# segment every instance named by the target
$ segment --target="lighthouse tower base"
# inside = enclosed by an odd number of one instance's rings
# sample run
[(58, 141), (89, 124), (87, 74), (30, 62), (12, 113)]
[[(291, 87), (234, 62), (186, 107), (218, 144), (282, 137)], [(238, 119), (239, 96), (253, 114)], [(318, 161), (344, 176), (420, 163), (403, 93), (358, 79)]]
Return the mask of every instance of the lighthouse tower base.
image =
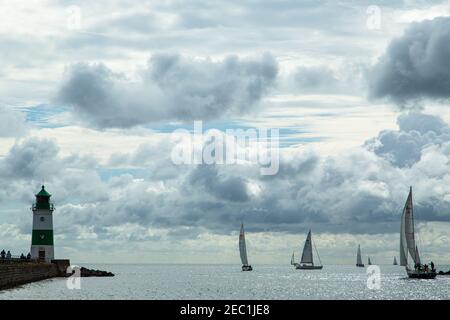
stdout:
[(31, 257), (34, 259), (45, 260), (43, 261), (49, 262), (54, 259), (54, 246), (52, 245), (32, 245), (31, 248)]

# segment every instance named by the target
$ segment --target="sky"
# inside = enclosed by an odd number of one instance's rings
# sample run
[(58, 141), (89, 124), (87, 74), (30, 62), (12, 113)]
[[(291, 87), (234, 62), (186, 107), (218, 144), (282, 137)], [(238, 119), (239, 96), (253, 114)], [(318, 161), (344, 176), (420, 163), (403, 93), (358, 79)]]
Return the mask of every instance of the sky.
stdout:
[[(238, 237), (241, 221), (245, 224), (249, 263), (289, 263), (293, 250), (299, 255), (309, 228), (323, 264), (354, 264), (358, 243), (375, 264), (390, 264), (399, 251), (400, 214), (412, 185), (419, 246), (423, 260), (433, 259), (436, 264), (450, 264), (450, 112), (450, 3), (446, 1), (319, 1), (315, 0), (137, 1), (0, 0), (0, 205), (0, 247), (19, 253), (30, 251), (33, 197), (44, 183), (54, 202), (55, 257), (81, 262), (136, 263), (239, 263)], [(262, 175), (262, 164), (254, 161), (184, 163), (174, 162), (174, 151), (198, 141), (195, 148), (206, 148), (210, 138), (223, 136), (228, 144), (252, 155), (269, 148), (260, 135), (243, 145), (236, 143), (230, 130), (279, 130), (276, 174)], [(192, 134), (201, 120), (204, 136)]]

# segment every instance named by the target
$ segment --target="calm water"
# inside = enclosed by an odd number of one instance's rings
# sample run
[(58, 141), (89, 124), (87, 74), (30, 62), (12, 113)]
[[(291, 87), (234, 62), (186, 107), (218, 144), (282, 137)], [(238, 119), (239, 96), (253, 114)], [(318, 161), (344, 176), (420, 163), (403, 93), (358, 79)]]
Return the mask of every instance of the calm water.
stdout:
[(254, 265), (254, 272), (241, 272), (239, 265), (110, 265), (86, 265), (84, 266), (111, 271), (117, 275), (112, 278), (82, 278), (81, 290), (67, 290), (65, 279), (51, 279), (0, 292), (0, 299), (450, 299), (450, 276), (439, 276), (434, 280), (419, 280), (407, 279), (403, 268), (395, 266), (381, 266), (381, 290), (369, 290), (366, 285), (367, 277), (365, 268), (357, 268), (353, 266), (325, 266), (323, 270), (295, 270), (290, 266)]

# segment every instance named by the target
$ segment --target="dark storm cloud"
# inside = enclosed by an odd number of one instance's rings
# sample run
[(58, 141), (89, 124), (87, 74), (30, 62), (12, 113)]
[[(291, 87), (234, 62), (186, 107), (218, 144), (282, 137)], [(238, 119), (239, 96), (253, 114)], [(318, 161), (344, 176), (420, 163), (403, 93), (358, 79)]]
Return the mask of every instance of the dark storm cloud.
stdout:
[(439, 17), (432, 20), (427, 20), (412, 24), (401, 37), (393, 40), (388, 47), (385, 53), (370, 73), (370, 97), (375, 98), (387, 98), (400, 105), (405, 106), (425, 98), (446, 100), (450, 98), (450, 17)]
[(191, 172), (189, 179), (189, 186), (196, 187), (213, 196), (218, 200), (226, 200), (234, 202), (241, 202), (249, 200), (249, 197), (245, 179), (234, 176), (220, 176), (216, 167), (208, 165), (201, 165)]
[(31, 138), (15, 144), (10, 150), (8, 154), (0, 162), (0, 167), (1, 171), (0, 176), (4, 176), (16, 179), (26, 179), (30, 180), (48, 178), (57, 173), (60, 168), (60, 163), (57, 159), (58, 147), (54, 141)]
[(182, 57), (176, 54), (159, 54), (152, 57), (149, 62), (148, 68), (141, 71), (142, 79), (137, 83), (128, 81), (122, 76), (113, 72), (103, 65), (76, 64), (71, 67), (58, 94), (59, 102), (73, 106), (76, 113), (92, 124), (101, 127), (127, 127), (159, 121), (181, 120), (181, 121), (218, 119), (226, 115), (236, 115), (249, 113), (275, 83), (278, 68), (273, 56), (265, 55), (257, 59), (241, 59), (235, 56), (229, 56), (219, 63), (208, 60), (196, 60)]

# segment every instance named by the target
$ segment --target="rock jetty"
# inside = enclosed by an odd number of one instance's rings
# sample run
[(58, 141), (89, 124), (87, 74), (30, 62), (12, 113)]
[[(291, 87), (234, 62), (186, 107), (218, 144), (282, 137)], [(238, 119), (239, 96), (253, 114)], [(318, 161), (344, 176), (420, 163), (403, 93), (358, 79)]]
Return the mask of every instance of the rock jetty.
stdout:
[(92, 269), (88, 269), (84, 267), (81, 267), (80, 269), (80, 273), (81, 277), (113, 277), (114, 275), (113, 273), (106, 271), (96, 270)]

